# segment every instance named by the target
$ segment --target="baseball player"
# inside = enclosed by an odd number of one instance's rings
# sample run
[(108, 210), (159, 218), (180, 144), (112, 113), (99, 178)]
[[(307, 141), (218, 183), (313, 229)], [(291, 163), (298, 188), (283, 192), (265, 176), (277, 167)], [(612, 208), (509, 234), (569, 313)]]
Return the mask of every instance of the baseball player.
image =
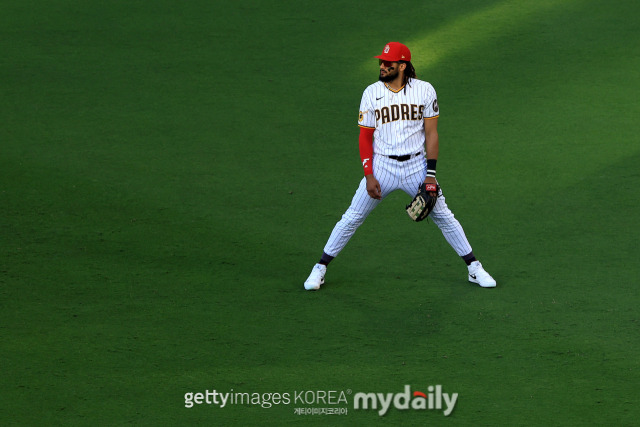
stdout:
[[(327, 242), (320, 260), (313, 268), (304, 285), (305, 290), (318, 290), (324, 282), (327, 266), (341, 251), (372, 210), (391, 192), (400, 189), (413, 197), (420, 188), (425, 198), (432, 198), (431, 210), (425, 212), (440, 229), (449, 244), (468, 266), (468, 280), (485, 288), (495, 287), (496, 283), (475, 257), (462, 227), (448, 207), (436, 179), (436, 167), (439, 143), (437, 128), (439, 109), (436, 93), (431, 84), (417, 79), (411, 60), (411, 54), (407, 46), (398, 42), (389, 42), (379, 56), (379, 81), (367, 87), (362, 96), (358, 121), (360, 129), (359, 146), (364, 175), (348, 209), (334, 228)], [(409, 215), (416, 220), (410, 209), (411, 204), (408, 208)]]

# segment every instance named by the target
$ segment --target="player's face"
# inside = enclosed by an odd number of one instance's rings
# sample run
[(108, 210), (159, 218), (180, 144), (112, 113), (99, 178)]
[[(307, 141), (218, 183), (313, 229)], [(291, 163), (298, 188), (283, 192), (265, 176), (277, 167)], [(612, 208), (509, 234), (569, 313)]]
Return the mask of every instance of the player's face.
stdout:
[(390, 82), (394, 80), (398, 77), (399, 73), (399, 62), (393, 62), (389, 61), (379, 60), (380, 67), (380, 71), (379, 80), (385, 82)]

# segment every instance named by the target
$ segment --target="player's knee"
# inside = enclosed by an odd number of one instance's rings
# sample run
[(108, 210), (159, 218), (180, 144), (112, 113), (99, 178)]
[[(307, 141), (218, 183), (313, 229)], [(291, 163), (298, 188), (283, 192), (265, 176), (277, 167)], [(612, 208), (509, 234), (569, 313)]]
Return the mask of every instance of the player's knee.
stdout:
[(453, 214), (449, 213), (442, 215), (444, 214), (433, 215), (433, 213), (429, 216), (433, 221), (440, 229), (444, 230), (453, 229), (457, 227), (457, 221)]
[(342, 217), (342, 222), (346, 227), (354, 229), (360, 226), (364, 222), (366, 215), (362, 213), (355, 211), (347, 211)]

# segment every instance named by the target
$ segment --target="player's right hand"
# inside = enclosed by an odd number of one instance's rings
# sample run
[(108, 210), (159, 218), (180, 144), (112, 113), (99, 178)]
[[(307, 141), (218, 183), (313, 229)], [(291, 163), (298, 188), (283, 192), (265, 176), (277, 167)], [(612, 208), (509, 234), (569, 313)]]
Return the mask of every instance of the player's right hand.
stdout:
[(377, 179), (372, 175), (374, 174), (370, 174), (365, 176), (366, 180), (366, 185), (367, 191), (370, 197), (374, 199), (381, 200), (381, 188), (379, 183)]

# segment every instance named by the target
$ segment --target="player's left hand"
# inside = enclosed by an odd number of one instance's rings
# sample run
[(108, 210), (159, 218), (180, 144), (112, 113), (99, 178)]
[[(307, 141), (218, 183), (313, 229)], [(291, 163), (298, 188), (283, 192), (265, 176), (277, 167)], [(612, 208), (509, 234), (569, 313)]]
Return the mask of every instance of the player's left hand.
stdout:
[(426, 177), (424, 181), (424, 184), (431, 184), (435, 185), (436, 189), (436, 191), (432, 192), (429, 193), (431, 197), (437, 198), (438, 197), (440, 188), (437, 182), (435, 177)]
[(435, 177), (426, 177), (424, 181), (424, 183), (429, 184), (437, 184)]
[(406, 206), (406, 211), (413, 220), (417, 222), (421, 221), (427, 218), (427, 217), (434, 208), (436, 204), (439, 192), (439, 188), (438, 184), (428, 183), (425, 180), (425, 183), (421, 184), (416, 195), (409, 205)]

